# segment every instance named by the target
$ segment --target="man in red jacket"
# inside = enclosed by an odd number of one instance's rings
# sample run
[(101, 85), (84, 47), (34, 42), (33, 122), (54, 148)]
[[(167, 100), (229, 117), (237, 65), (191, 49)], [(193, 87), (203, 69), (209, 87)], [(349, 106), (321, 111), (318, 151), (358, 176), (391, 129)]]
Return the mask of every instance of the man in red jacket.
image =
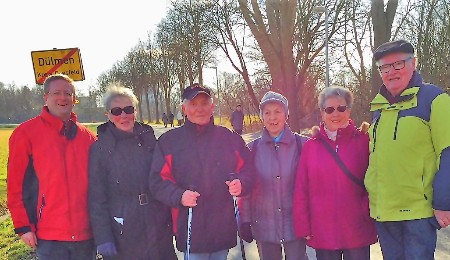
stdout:
[(16, 128), (10, 138), (9, 143), (8, 171), (7, 184), (8, 205), (14, 225), (16, 233), (20, 235), (23, 242), (35, 249), (40, 260), (55, 259), (93, 259), (95, 253), (89, 221), (87, 203), (88, 171), (88, 155), (90, 146), (96, 139), (94, 134), (77, 122), (77, 117), (72, 111), (76, 101), (75, 90), (73, 80), (61, 73), (48, 77), (44, 83), (44, 96), (45, 104), (40, 115), (23, 123)]

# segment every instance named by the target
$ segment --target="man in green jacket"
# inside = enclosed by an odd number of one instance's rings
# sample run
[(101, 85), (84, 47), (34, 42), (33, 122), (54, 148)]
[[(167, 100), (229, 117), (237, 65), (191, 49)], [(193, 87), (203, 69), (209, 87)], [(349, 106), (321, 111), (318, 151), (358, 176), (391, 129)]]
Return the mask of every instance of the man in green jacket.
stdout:
[(373, 118), (369, 133), (371, 140), (369, 166), (365, 179), (365, 184), (369, 194), (371, 217), (375, 219), (381, 247), (384, 259), (433, 259), (437, 240), (436, 229), (450, 225), (450, 96), (439, 87), (424, 83), (420, 74), (416, 69), (416, 60), (413, 46), (404, 39), (381, 44), (373, 55), (383, 82), (379, 92), (370, 104)]

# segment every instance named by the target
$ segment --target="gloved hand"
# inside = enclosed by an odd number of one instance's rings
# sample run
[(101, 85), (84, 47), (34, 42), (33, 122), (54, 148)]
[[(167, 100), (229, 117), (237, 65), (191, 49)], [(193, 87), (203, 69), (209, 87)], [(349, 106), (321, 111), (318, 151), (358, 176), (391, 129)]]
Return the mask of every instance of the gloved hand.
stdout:
[(242, 223), (240, 226), (239, 232), (239, 236), (245, 241), (249, 243), (250, 243), (253, 241), (253, 237), (250, 223), (246, 222), (248, 223)]
[(117, 252), (115, 244), (112, 242), (107, 242), (102, 244), (101, 244), (97, 246), (97, 252), (102, 255), (105, 256), (113, 256), (117, 254)]

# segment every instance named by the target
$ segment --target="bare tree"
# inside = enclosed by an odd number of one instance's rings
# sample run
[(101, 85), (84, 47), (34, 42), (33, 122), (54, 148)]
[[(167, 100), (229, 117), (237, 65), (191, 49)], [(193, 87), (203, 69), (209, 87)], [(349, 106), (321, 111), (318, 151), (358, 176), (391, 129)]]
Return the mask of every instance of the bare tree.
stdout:
[[(373, 51), (382, 44), (390, 40), (392, 32), (392, 27), (394, 19), (398, 5), (398, 0), (389, 0), (385, 6), (384, 0), (372, 0), (371, 11), (372, 22), (373, 28)], [(381, 78), (379, 74), (374, 59), (372, 63), (371, 82), (372, 88), (371, 92), (371, 96), (374, 97), (378, 92), (378, 90), (381, 84)]]
[(341, 36), (343, 40), (342, 45), (345, 61), (344, 68), (348, 68), (348, 72), (343, 68), (338, 75), (340, 86), (345, 86), (352, 90), (355, 97), (355, 101), (353, 107), (353, 118), (357, 121), (369, 120), (369, 104), (371, 97), (370, 72), (370, 68), (367, 64), (371, 64), (371, 57), (369, 58), (364, 54), (371, 50), (370, 43), (371, 43), (370, 12), (370, 8), (367, 3), (355, 1), (349, 1), (349, 8), (346, 13), (346, 21)]
[(169, 10), (165, 20), (159, 27), (159, 31), (164, 30), (166, 34), (167, 48), (171, 49), (171, 53), (178, 65), (179, 79), (183, 82), (180, 82), (180, 86), (184, 85), (184, 75), (188, 75), (187, 76), (191, 85), (197, 78), (199, 83), (203, 84), (203, 77), (202, 70), (203, 66), (211, 61), (213, 52), (217, 47), (215, 43), (216, 34), (211, 23), (211, 19), (214, 3), (210, 1), (191, 1), (181, 0), (173, 3), (173, 8)]
[(415, 44), (418, 61), (418, 68), (426, 81), (445, 87), (449, 90), (450, 86), (449, 82), (450, 74), (450, 2), (447, 0), (423, 0), (417, 7), (417, 15), (409, 17), (408, 26), (404, 32), (410, 32), (411, 35), (406, 36)]
[[(265, 1), (264, 10), (260, 6), (262, 2), (255, 0), (239, 0), (240, 9), (248, 25), (257, 41), (268, 67), (271, 76), (274, 89), (286, 95), (289, 100), (291, 109), (290, 124), (294, 130), (300, 130), (300, 118), (306, 115), (306, 109), (299, 109), (305, 100), (314, 99), (313, 92), (307, 90), (308, 85), (304, 85), (308, 80), (308, 68), (324, 46), (324, 41), (317, 38), (321, 26), (324, 22), (312, 15), (313, 6), (321, 5), (321, 1), (305, 1), (287, 0), (283, 1), (277, 0), (271, 0)], [(332, 24), (329, 34), (329, 41), (340, 26), (342, 21), (340, 14), (345, 5), (345, 1), (336, 1), (325, 7), (330, 11)]]
[[(242, 77), (246, 86), (247, 92), (253, 105), (257, 107), (259, 101), (254, 92), (249, 73), (246, 60), (244, 54), (244, 50), (247, 44), (246, 40), (247, 36), (245, 22), (237, 4), (236, 1), (230, 0), (222, 0), (216, 4), (216, 10), (213, 21), (214, 26), (219, 33), (217, 45), (220, 47), (233, 67)], [(237, 61), (232, 57), (237, 56)]]

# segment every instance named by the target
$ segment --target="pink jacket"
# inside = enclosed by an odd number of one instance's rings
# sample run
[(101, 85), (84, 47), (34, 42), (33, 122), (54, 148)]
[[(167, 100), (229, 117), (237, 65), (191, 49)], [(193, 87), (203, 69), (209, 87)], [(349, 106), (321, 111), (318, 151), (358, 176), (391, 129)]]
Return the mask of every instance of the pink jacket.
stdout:
[(293, 213), (295, 233), (297, 237), (312, 236), (306, 243), (316, 249), (324, 249), (331, 250), (357, 248), (370, 245), (377, 241), (376, 231), (374, 221), (369, 216), (369, 209), (367, 192), (351, 180), (341, 169), (333, 157), (318, 138), (324, 138), (331, 146), (337, 150), (340, 157), (349, 170), (362, 181), (368, 165), (369, 149), (369, 136), (356, 129), (351, 120), (349, 126), (343, 129), (339, 129), (336, 141), (329, 140), (322, 125), (318, 134), (306, 142), (302, 151), (295, 184)]

